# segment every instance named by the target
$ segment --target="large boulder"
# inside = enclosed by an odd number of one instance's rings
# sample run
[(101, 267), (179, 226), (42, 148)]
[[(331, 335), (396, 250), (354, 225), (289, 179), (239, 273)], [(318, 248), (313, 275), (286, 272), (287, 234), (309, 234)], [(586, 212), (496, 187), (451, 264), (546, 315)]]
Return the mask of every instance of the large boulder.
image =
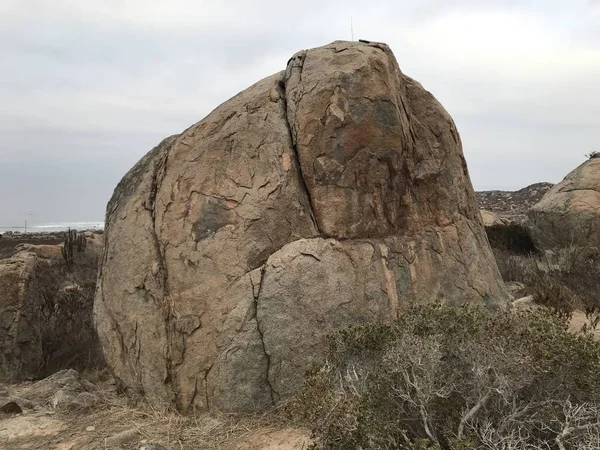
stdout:
[(544, 250), (573, 245), (582, 245), (596, 247), (600, 247), (600, 157), (589, 159), (566, 176), (564, 180), (548, 191), (541, 201), (531, 208), (528, 215), (530, 232), (537, 247)]
[(0, 381), (9, 382), (32, 378), (36, 376), (42, 364), (42, 334), (40, 326), (40, 299), (38, 294), (36, 274), (37, 258), (34, 253), (26, 252), (19, 252), (11, 258), (0, 259)]
[(109, 365), (125, 389), (144, 394), (152, 403), (175, 402), (180, 409), (215, 409), (227, 411), (256, 411), (273, 404), (300, 387), (305, 371), (323, 356), (327, 334), (335, 328), (368, 321), (391, 322), (411, 304), (439, 302), (457, 305), (466, 303), (502, 307), (508, 297), (487, 241), (454, 122), (437, 100), (415, 81), (402, 74), (390, 49), (382, 43), (339, 42), (295, 54), (284, 71), (262, 80), (215, 109), (209, 116), (179, 135), (169, 137), (149, 153), (120, 181), (107, 208), (104, 251), (95, 300), (95, 321)]

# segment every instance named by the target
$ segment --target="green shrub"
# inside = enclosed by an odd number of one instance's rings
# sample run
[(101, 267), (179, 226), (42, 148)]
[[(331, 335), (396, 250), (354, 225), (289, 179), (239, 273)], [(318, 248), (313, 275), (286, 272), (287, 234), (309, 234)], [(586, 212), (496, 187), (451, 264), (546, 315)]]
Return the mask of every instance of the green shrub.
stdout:
[(314, 448), (333, 449), (432, 449), (465, 450), (469, 449), (600, 448), (600, 345), (588, 336), (568, 334), (563, 321), (544, 311), (501, 312), (493, 315), (481, 309), (424, 306), (411, 309), (392, 325), (362, 325), (339, 331), (331, 336), (327, 362), (308, 376), (305, 389), (295, 402), (295, 411), (313, 432)]

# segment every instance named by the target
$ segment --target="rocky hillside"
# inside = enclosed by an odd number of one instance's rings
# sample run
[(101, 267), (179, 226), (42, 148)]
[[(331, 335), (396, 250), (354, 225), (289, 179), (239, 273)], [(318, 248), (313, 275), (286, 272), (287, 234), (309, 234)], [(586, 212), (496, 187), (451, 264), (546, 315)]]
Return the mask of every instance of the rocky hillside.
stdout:
[(540, 182), (542, 183), (536, 183), (516, 191), (505, 191), (497, 190), (476, 192), (477, 198), (480, 208), (494, 213), (499, 216), (507, 218), (518, 218), (526, 216), (528, 210), (541, 200), (544, 195), (553, 187), (553, 183)]

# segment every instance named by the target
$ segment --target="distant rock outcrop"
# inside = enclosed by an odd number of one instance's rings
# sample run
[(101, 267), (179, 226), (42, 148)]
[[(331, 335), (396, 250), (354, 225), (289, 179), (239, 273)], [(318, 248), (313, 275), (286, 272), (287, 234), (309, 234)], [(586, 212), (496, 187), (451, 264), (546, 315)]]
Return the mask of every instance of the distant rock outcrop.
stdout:
[(409, 305), (430, 302), (483, 304), (493, 308), (504, 306), (507, 295), (485, 235), (458, 135), (452, 118), (429, 92), (401, 72), (390, 49), (382, 43), (338, 42), (295, 54), (284, 71), (259, 82), (215, 109), (210, 115), (180, 135), (169, 137), (143, 158), (119, 183), (107, 208), (104, 252), (95, 300), (95, 319), (108, 363), (124, 388), (146, 395), (151, 402), (175, 402), (182, 411), (194, 408), (233, 411), (257, 411), (277, 402), (300, 387), (306, 370), (324, 355), (326, 334), (336, 328), (369, 321), (391, 322)]
[(567, 175), (563, 181), (553, 187), (529, 212), (529, 226), (532, 237), (537, 247), (541, 249), (550, 249), (556, 247), (565, 247), (573, 244), (600, 247), (600, 158), (596, 157), (588, 160)]
[(508, 222), (521, 222), (525, 219), (530, 208), (540, 201), (545, 194), (553, 187), (552, 183), (536, 183), (516, 191), (505, 191), (497, 190), (476, 192), (478, 202), (481, 209), (487, 211)]

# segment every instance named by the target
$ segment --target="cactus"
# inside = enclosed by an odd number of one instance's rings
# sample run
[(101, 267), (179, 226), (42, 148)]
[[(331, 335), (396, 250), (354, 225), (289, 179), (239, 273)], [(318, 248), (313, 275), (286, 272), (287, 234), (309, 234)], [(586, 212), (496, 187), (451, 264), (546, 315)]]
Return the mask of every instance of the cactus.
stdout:
[(86, 248), (87, 242), (86, 238), (83, 234), (79, 234), (76, 238), (75, 243), (77, 248), (77, 252), (80, 253), (84, 252)]
[(72, 230), (69, 228), (65, 235), (65, 239), (63, 247), (61, 250), (62, 255), (68, 266), (72, 266), (75, 258), (75, 252), (80, 253), (84, 252), (86, 248), (86, 240), (84, 234), (78, 234), (76, 230)]

